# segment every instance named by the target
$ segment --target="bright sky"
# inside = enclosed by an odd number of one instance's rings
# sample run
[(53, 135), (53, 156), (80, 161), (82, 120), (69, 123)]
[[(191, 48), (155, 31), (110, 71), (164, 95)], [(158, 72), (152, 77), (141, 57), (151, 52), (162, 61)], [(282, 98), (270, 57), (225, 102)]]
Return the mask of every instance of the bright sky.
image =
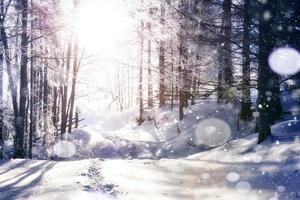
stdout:
[(78, 102), (81, 108), (101, 115), (113, 99), (109, 92), (114, 89), (116, 74), (116, 70), (122, 68), (121, 63), (137, 65), (133, 63), (135, 62), (137, 55), (137, 49), (136, 32), (135, 27), (136, 19), (130, 16), (129, 15), (129, 2), (122, 0), (80, 0), (82, 1), (80, 9), (78, 22), (75, 26), (79, 35), (80, 46), (86, 49), (83, 63), (79, 73), (78, 88)]
[(78, 28), (79, 35), (81, 43), (86, 44), (89, 50), (95, 53), (100, 53), (104, 51), (108, 51), (113, 54), (114, 49), (121, 43), (129, 39), (129, 30), (132, 30), (134, 19), (128, 15), (128, 9), (127, 5), (124, 1), (120, 0), (108, 1), (110, 0), (87, 0), (82, 3), (80, 10)]

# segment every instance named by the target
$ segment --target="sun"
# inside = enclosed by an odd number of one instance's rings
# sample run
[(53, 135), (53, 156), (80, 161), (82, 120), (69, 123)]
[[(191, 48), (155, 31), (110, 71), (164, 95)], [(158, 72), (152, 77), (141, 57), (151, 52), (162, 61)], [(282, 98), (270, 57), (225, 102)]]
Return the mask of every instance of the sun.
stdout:
[(120, 42), (124, 40), (126, 35), (127, 35), (126, 30), (130, 25), (130, 19), (126, 12), (126, 9), (122, 3), (118, 0), (114, 1), (96, 0), (88, 0), (84, 1), (80, 8), (77, 26), (79, 41), (84, 45), (90, 50), (94, 52), (109, 51), (116, 45)]

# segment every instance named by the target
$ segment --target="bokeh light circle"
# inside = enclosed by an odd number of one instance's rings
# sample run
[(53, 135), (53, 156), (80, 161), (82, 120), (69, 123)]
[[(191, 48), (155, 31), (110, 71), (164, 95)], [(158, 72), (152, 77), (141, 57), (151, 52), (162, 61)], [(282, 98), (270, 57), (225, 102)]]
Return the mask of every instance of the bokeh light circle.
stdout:
[(61, 141), (57, 142), (54, 146), (54, 153), (58, 156), (62, 158), (69, 158), (75, 155), (76, 154), (76, 150), (75, 146), (72, 142), (68, 141)]
[(228, 124), (224, 121), (220, 119), (214, 118), (210, 118), (200, 122), (196, 127), (195, 132), (195, 141), (197, 145), (203, 145), (211, 147), (216, 147), (222, 145), (228, 141), (231, 137), (231, 129)]
[(300, 55), (298, 51), (292, 48), (288, 47), (284, 47), (274, 50), (270, 55), (268, 61), (270, 68), (276, 73), (280, 75), (293, 75), (300, 71)]

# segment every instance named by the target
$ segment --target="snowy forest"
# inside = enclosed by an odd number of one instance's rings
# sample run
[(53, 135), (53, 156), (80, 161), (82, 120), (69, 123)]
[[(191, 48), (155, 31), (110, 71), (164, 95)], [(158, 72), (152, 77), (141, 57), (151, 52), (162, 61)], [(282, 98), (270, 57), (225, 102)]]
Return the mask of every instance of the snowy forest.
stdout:
[(77, 199), (89, 200), (134, 199), (160, 199), (164, 200), (191, 199), (203, 199), (296, 200), (300, 198), (300, 0), (0, 0), (0, 200)]

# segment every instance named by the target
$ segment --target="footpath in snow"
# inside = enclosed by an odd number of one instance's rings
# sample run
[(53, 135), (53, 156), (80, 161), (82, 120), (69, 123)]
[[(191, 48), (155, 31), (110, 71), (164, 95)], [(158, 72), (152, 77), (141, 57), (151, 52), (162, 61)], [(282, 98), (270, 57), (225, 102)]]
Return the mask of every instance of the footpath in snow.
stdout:
[(44, 161), (36, 161), (16, 159), (17, 160), (1, 161), (0, 164), (0, 199), (3, 200), (96, 200), (115, 199), (116, 194), (114, 190), (113, 191), (114, 186), (110, 184), (104, 184), (103, 179), (100, 173), (101, 167), (101, 162), (95, 159), (93, 160), (69, 161), (64, 162)]
[(266, 142), (262, 145), (256, 146), (256, 134), (246, 138), (230, 142), (218, 148), (191, 156), (186, 158), (176, 159), (144, 160), (102, 160), (98, 159), (62, 162), (42, 161), (12, 160), (1, 162), (0, 173), (0, 199), (13, 200), (17, 199), (42, 200), (47, 199), (70, 200), (77, 199), (96, 200), (119, 199), (129, 199), (133, 200), (148, 199), (176, 200), (183, 199), (209, 199), (233, 200), (237, 199), (262, 200), (295, 200), (300, 199), (300, 146), (298, 141), (279, 143)]
[[(257, 145), (257, 134), (251, 134), (255, 124), (237, 124), (238, 109), (233, 104), (217, 105), (213, 103), (207, 103), (191, 107), (185, 111), (185, 119), (180, 123), (177, 118), (177, 110), (170, 112), (168, 108), (146, 112), (147, 121), (141, 126), (136, 126), (136, 117), (133, 110), (109, 117), (105, 120), (83, 129), (76, 130), (73, 134), (74, 149), (58, 148), (63, 146), (56, 145), (54, 149), (63, 155), (71, 154), (69, 161), (45, 161), (11, 160), (0, 162), (0, 200), (53, 200), (109, 200), (113, 199), (136, 200), (203, 200), (238, 200), (242, 199), (253, 200), (300, 200), (300, 143), (298, 139), (287, 141), (265, 141), (262, 145)], [(39, 152), (37, 147), (34, 152)]]

